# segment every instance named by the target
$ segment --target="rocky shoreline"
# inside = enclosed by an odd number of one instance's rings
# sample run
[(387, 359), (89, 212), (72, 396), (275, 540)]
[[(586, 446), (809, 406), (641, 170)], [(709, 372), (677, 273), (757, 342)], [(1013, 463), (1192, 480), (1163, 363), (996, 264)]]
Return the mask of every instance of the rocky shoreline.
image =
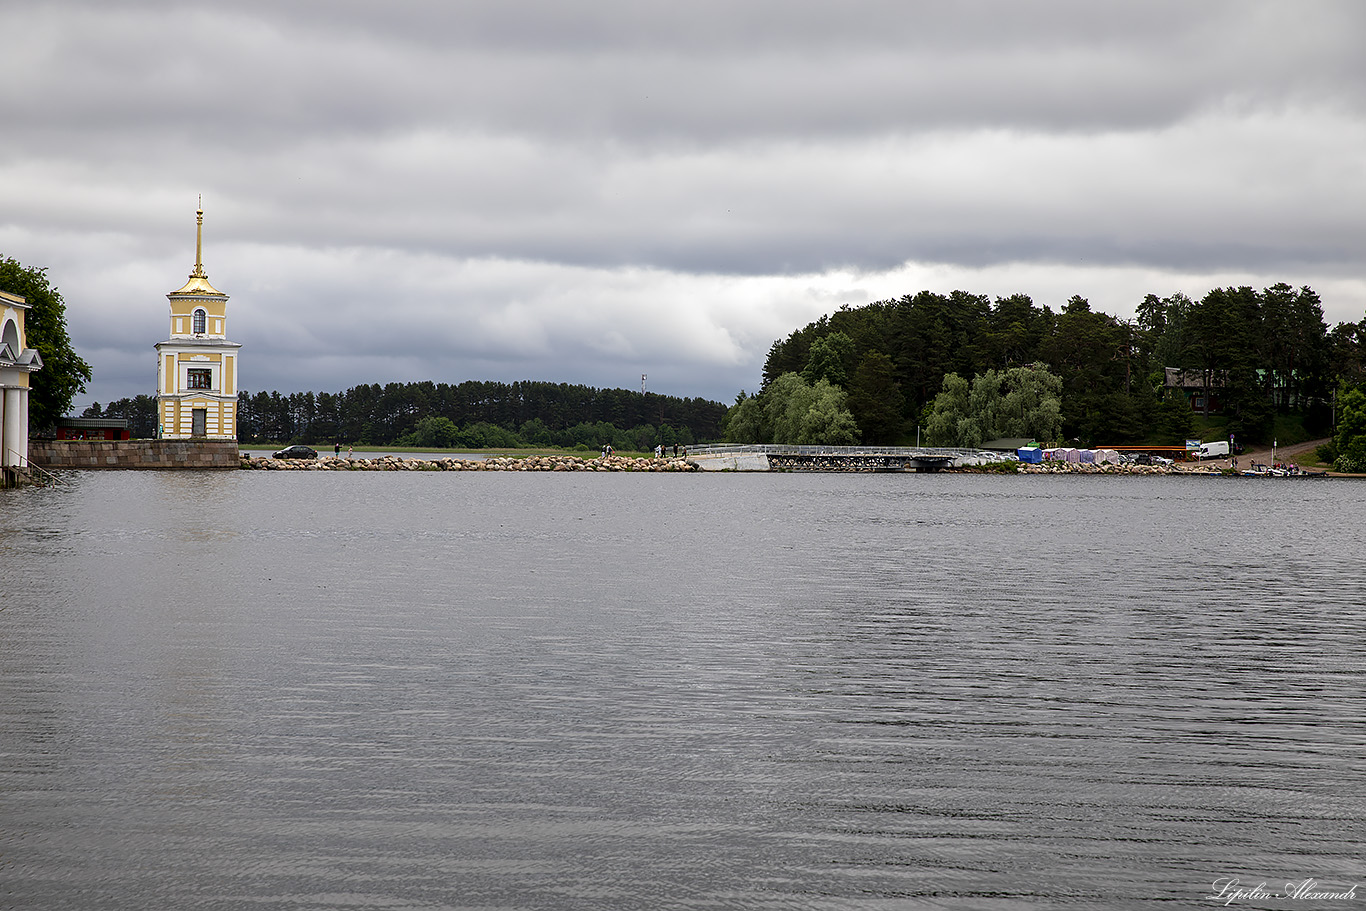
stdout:
[[(1076, 463), (1054, 461), (1038, 464), (1020, 464), (1017, 472), (1021, 474), (1094, 474), (1117, 475), (1190, 475), (1209, 476), (1232, 475), (1232, 473), (1215, 467), (1195, 465), (1153, 465)], [(966, 472), (972, 469), (958, 469)]]
[(325, 456), (314, 459), (241, 458), (241, 468), (249, 470), (300, 471), (586, 471), (609, 472), (675, 472), (700, 470), (697, 466), (681, 458), (633, 458), (617, 456), (586, 458), (563, 455), (551, 456), (533, 456), (521, 458), (503, 457), (480, 459), (439, 458), (430, 460), (385, 456), (372, 459)]
[[(1154, 475), (1196, 477), (1229, 477), (1238, 478), (1252, 476), (1247, 473), (1216, 465), (1184, 464), (1166, 465), (1129, 465), (1046, 462), (1041, 464), (1019, 464), (1008, 470), (986, 466), (969, 466), (942, 469), (946, 473), (997, 474), (1001, 473), (1024, 474), (1140, 475)], [(1286, 478), (1300, 478), (1349, 477), (1324, 471), (1305, 471), (1271, 476)]]
[[(342, 457), (323, 455), (316, 459), (278, 459), (245, 455), (240, 458), (240, 468), (248, 470), (283, 471), (581, 471), (604, 472), (693, 472), (703, 470), (699, 465), (683, 457), (639, 458), (616, 456), (587, 458), (570, 455), (551, 455), (473, 459), (446, 457), (430, 459), (408, 458), (390, 455), (373, 458)], [(1238, 476), (1235, 472), (1215, 464), (1132, 465), (1075, 463), (1052, 461), (1039, 464), (1008, 463), (1010, 468), (995, 464), (942, 468), (942, 473), (995, 474), (1003, 473), (1036, 474)], [(889, 466), (866, 464), (840, 468), (803, 464), (770, 469), (780, 471), (887, 471)], [(1321, 477), (1325, 472), (1302, 475)]]

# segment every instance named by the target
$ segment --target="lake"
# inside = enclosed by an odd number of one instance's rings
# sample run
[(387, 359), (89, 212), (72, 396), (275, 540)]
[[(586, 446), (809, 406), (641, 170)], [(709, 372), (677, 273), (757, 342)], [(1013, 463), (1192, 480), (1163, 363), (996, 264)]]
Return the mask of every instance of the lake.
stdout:
[[(1276, 892), (1306, 879), (1343, 891), (1361, 879), (1366, 827), (1366, 484), (1351, 481), (1146, 477), (786, 474), (83, 472), (61, 487), (0, 492), (0, 906), (30, 909), (637, 909), (1163, 908), (1205, 905), (1231, 881)], [(1354, 907), (1365, 894), (1354, 899), (1239, 897), (1234, 907)]]

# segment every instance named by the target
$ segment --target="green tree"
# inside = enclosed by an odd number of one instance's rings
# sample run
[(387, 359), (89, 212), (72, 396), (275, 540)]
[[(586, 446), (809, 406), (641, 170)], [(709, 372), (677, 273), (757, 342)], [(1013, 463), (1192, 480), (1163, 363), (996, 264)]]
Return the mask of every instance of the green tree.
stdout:
[(796, 443), (806, 445), (851, 445), (859, 442), (860, 432), (856, 422), (847, 405), (847, 393), (823, 378), (811, 388), (811, 397), (798, 417), (798, 427)]
[(528, 445), (539, 447), (549, 447), (552, 442), (552, 435), (549, 427), (539, 416), (523, 423), (519, 429), (518, 434)]
[(935, 399), (927, 423), (928, 439), (931, 445), (974, 447), (993, 439), (1005, 437), (1025, 437), (1045, 441), (1057, 439), (1062, 427), (1061, 378), (1036, 365), (1002, 371), (988, 370), (969, 383), (954, 373), (944, 377), (943, 390)]
[(1329, 338), (1330, 356), (1330, 375), (1338, 384), (1357, 385), (1366, 382), (1366, 318), (1359, 323), (1339, 323), (1332, 331)]
[(1164, 392), (1162, 401), (1157, 411), (1157, 421), (1156, 426), (1160, 440), (1166, 445), (1179, 445), (1192, 436), (1194, 429), (1194, 414), (1184, 393), (1178, 389), (1169, 389)]
[(773, 435), (774, 443), (795, 443), (801, 445), (851, 445), (859, 442), (858, 424), (848, 408), (848, 394), (828, 380), (820, 380), (814, 386), (801, 389), (788, 399), (787, 413)]
[(779, 442), (788, 443), (795, 442), (795, 430), (790, 425), (788, 418), (789, 406), (794, 398), (804, 395), (810, 388), (799, 374), (790, 372), (779, 376), (767, 384), (760, 395), (763, 416), (764, 438), (761, 442)]
[(763, 393), (763, 410), (765, 421), (771, 429), (771, 442), (778, 443), (812, 445), (817, 444), (846, 445), (858, 442), (858, 427), (847, 407), (847, 393), (822, 378), (814, 386), (808, 384), (796, 373), (786, 373), (774, 380)]
[(851, 371), (851, 366), (856, 358), (854, 341), (845, 333), (836, 331), (823, 338), (817, 338), (812, 343), (807, 363), (801, 374), (802, 379), (809, 385), (813, 386), (823, 379), (827, 380), (833, 385), (847, 388)]
[[(956, 373), (949, 373), (943, 377), (942, 390), (934, 399), (929, 408), (929, 413), (925, 420), (927, 443), (932, 446), (951, 446), (964, 445), (961, 441), (966, 432), (976, 433), (963, 425), (971, 412), (971, 384)], [(981, 442), (980, 436), (975, 442)]]
[[(126, 420), (129, 433), (132, 439), (149, 438), (155, 436), (158, 410), (156, 397), (140, 393), (137, 397), (116, 400), (109, 403), (104, 409), (102, 415), (98, 413), (83, 416), (101, 416), (109, 418), (122, 418)], [(97, 404), (91, 408), (98, 408)]]
[(430, 415), (418, 421), (413, 431), (396, 440), (397, 445), (422, 448), (451, 448), (455, 446), (460, 434), (459, 429), (448, 418)]
[(1366, 393), (1359, 388), (1354, 388), (1341, 393), (1338, 399), (1339, 420), (1334, 441), (1337, 456), (1333, 466), (1336, 471), (1357, 473), (1366, 472)]
[(1093, 312), (1085, 298), (1073, 296), (1057, 319), (1053, 335), (1040, 346), (1040, 356), (1062, 380), (1063, 434), (1069, 438), (1078, 438), (1090, 444), (1108, 438), (1133, 438), (1143, 435), (1137, 416), (1138, 404), (1131, 399), (1133, 328), (1109, 315)]
[(1267, 342), (1262, 324), (1262, 298), (1253, 288), (1243, 287), (1212, 290), (1191, 310), (1189, 324), (1194, 364), (1204, 378), (1207, 413), (1211, 395), (1216, 392), (1222, 400), (1224, 413), (1228, 416), (1227, 430), (1246, 440), (1265, 440), (1270, 438), (1274, 417), (1264, 383), (1259, 379), (1258, 370), (1266, 365), (1264, 358)]
[(858, 425), (862, 440), (868, 443), (893, 443), (900, 432), (903, 420), (904, 397), (895, 379), (894, 365), (890, 358), (874, 349), (864, 356), (849, 386), (848, 405)]
[[(472, 423), (455, 434), (449, 447), (465, 446), (474, 449), (492, 448), (509, 449), (519, 447), (520, 441), (513, 432), (502, 427), (488, 422), (481, 421)], [(609, 438), (615, 429), (607, 425), (608, 430), (606, 434)]]
[(1054, 317), (1047, 308), (1036, 309), (1031, 298), (1023, 293), (997, 299), (990, 315), (987, 342), (989, 353), (989, 365), (1001, 369), (1028, 363), (1036, 359), (1039, 346), (1051, 329)]
[(727, 442), (746, 444), (768, 442), (769, 434), (766, 428), (763, 406), (758, 396), (748, 396), (742, 389), (736, 399), (735, 405), (728, 411), (724, 424), (724, 437)]
[(0, 289), (24, 297), (30, 306), (25, 319), (25, 335), (28, 346), (37, 349), (43, 361), (42, 369), (30, 375), (29, 426), (31, 431), (39, 431), (51, 426), (68, 411), (75, 396), (84, 391), (92, 375), (90, 367), (72, 348), (65, 321), (65, 304), (58, 290), (50, 285), (44, 268), (26, 267), (13, 258), (0, 257)]

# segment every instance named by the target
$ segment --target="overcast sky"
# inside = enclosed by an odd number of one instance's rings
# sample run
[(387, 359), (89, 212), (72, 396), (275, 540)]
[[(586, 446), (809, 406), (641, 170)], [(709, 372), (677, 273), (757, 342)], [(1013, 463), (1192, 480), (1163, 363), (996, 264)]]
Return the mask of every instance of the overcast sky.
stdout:
[(1073, 293), (1127, 319), (1146, 293), (1199, 295), (1222, 285), (1309, 284), (1322, 295), (1329, 325), (1366, 316), (1366, 4), (1356, 0), (1122, 2), (702, 0), (679, 2), (256, 0), (190, 3), (0, 0), (0, 254), (46, 268), (66, 300), (70, 336), (95, 373), (80, 406), (155, 391), (155, 344), (168, 334), (166, 293), (181, 286), (194, 265), (194, 212), (203, 194), (205, 271), (229, 300), (228, 337), (242, 344), (241, 386), (248, 391), (339, 391), (364, 382), (532, 379), (638, 389), (731, 402), (739, 389), (755, 390), (770, 343), (829, 311), (924, 290), (1028, 295), (1058, 310)]

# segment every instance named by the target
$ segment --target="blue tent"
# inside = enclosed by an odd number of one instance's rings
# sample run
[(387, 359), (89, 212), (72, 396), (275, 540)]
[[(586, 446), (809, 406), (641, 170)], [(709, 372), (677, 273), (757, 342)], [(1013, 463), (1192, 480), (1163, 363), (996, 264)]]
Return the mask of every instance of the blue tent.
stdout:
[(1023, 447), (1016, 451), (1019, 462), (1033, 464), (1040, 464), (1043, 460), (1043, 450), (1037, 447)]

